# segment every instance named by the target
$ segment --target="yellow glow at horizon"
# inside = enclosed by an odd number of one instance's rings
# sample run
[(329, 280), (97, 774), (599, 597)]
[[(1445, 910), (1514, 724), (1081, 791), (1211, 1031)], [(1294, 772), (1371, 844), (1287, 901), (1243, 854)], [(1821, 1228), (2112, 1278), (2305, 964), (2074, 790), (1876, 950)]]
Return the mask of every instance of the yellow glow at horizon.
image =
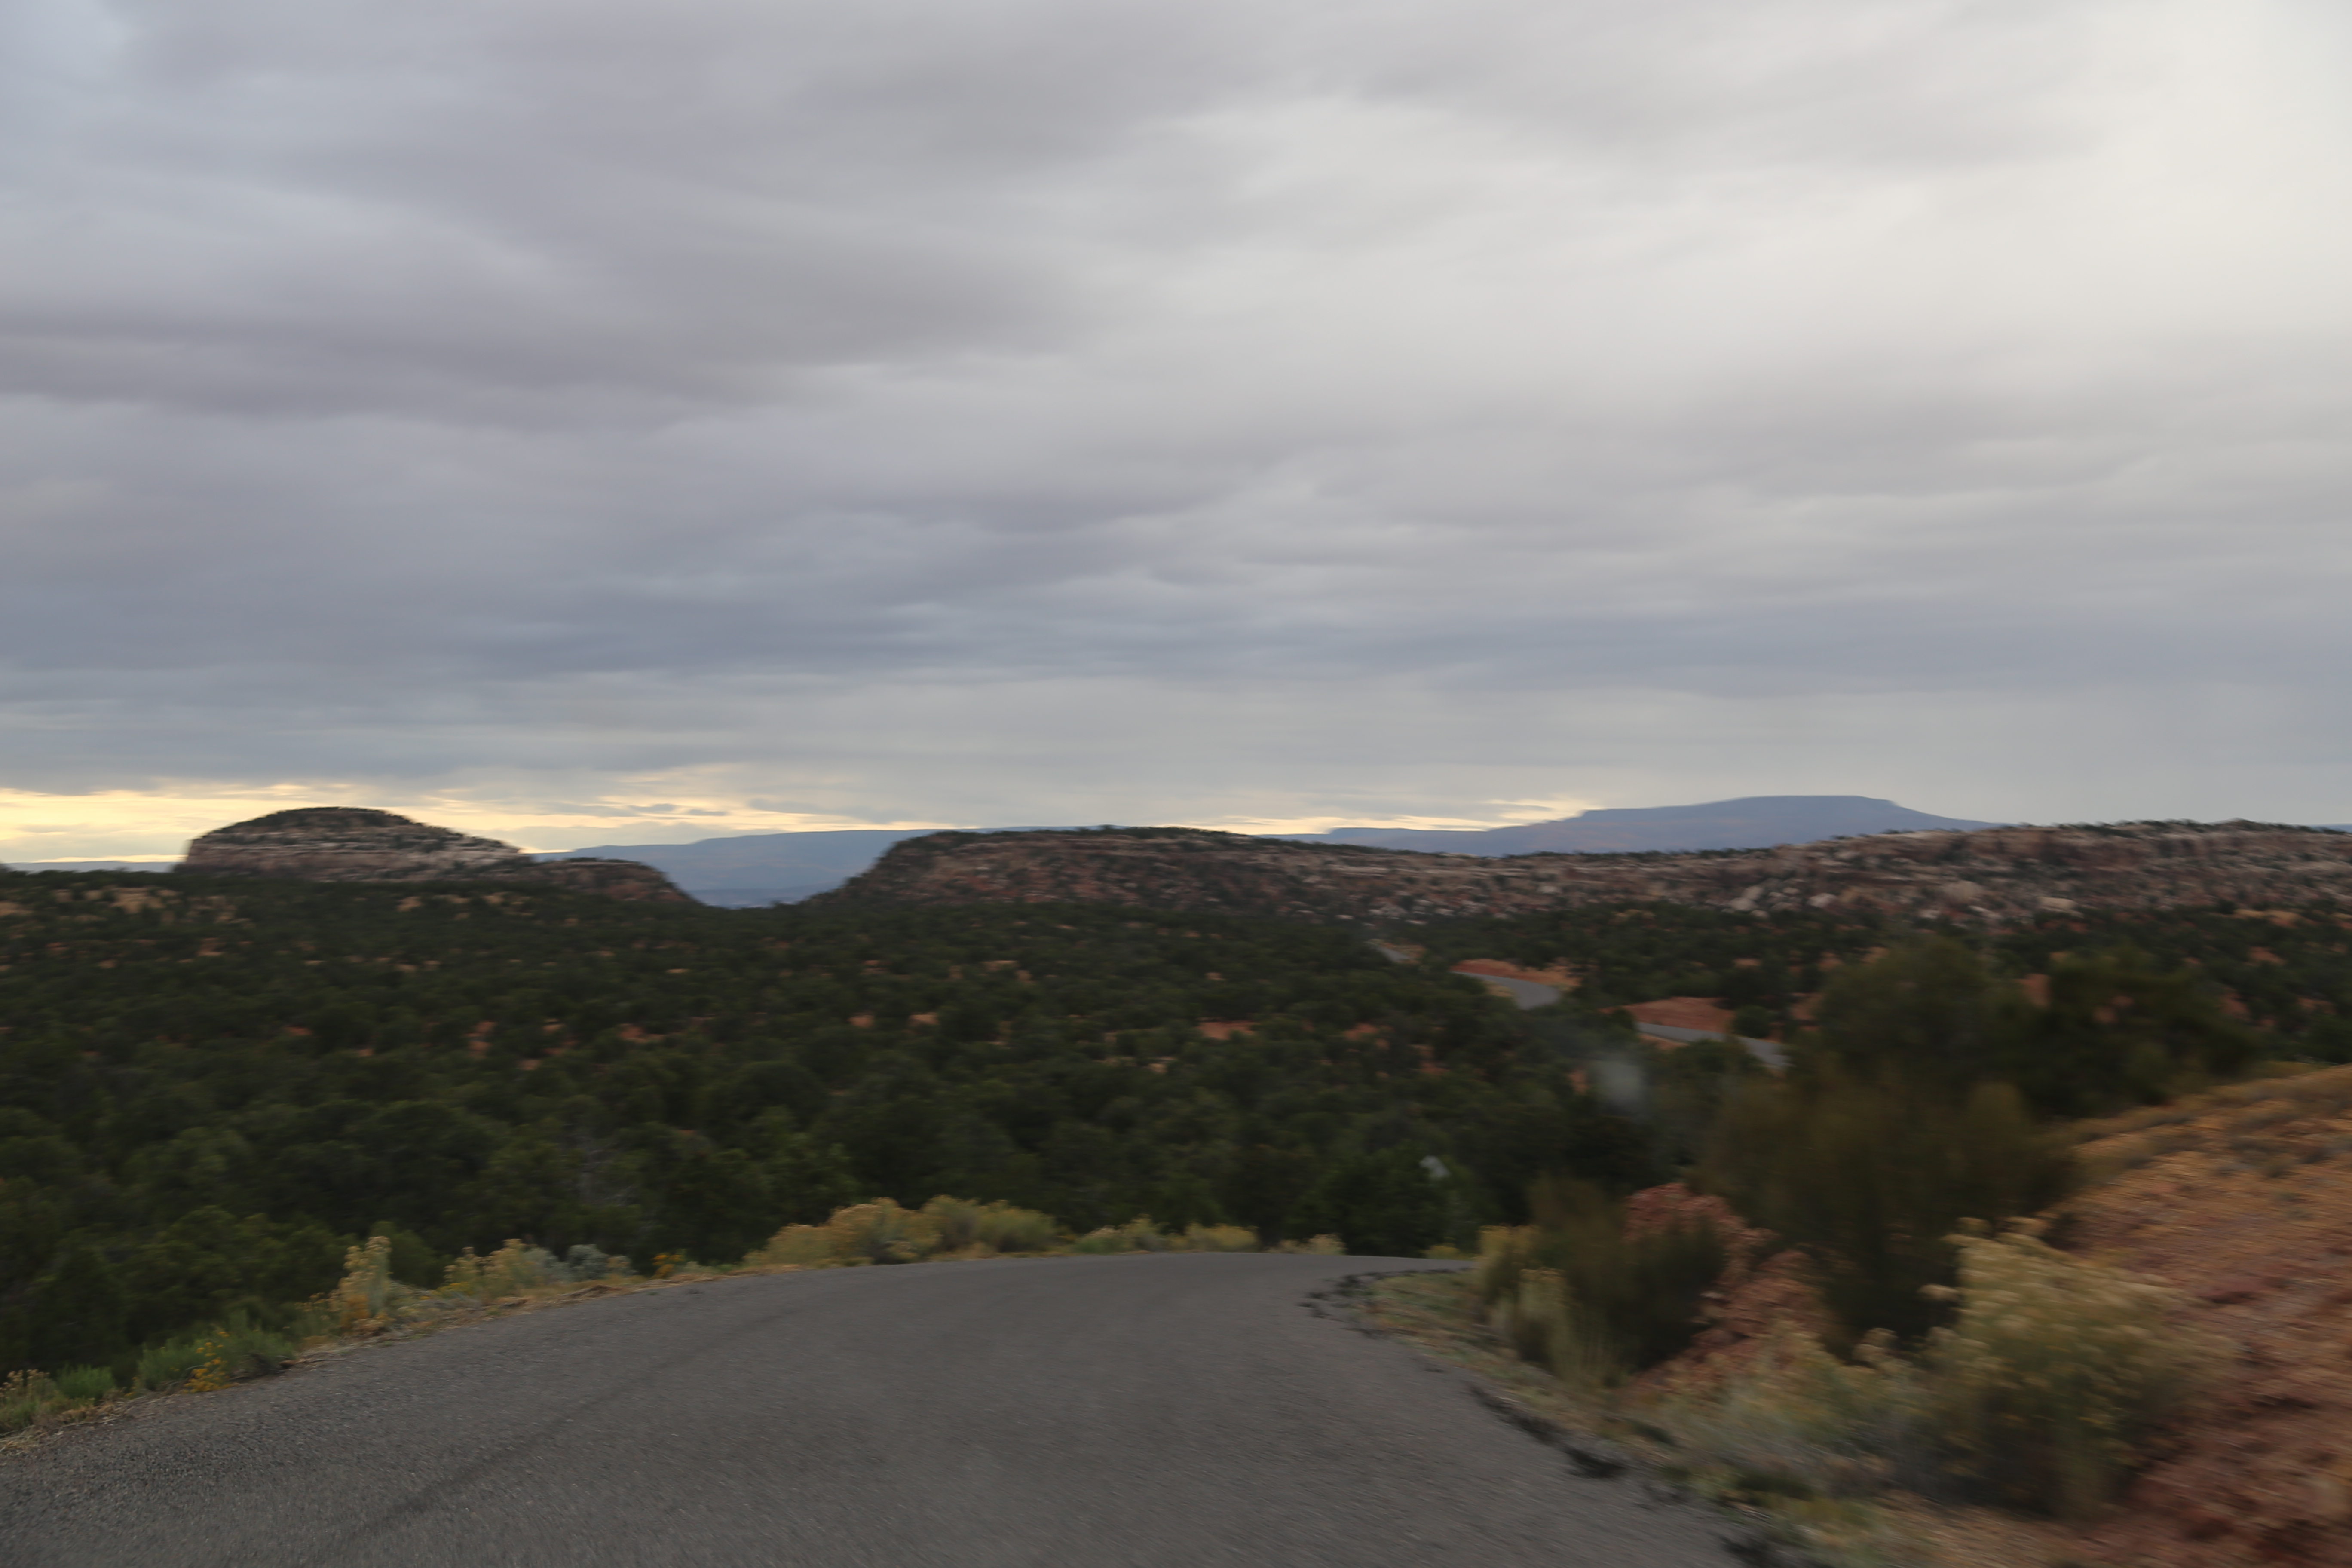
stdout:
[[(607, 797), (564, 808), (523, 800), (475, 798), (446, 792), (403, 795), (355, 785), (289, 784), (205, 791), (108, 791), (66, 795), (0, 789), (0, 863), (79, 859), (176, 859), (191, 839), (212, 829), (276, 811), (308, 805), (372, 806), (536, 851), (564, 850), (596, 843), (678, 842), (745, 834), (858, 829), (919, 830), (973, 825), (915, 821), (874, 822), (768, 810), (720, 796), (696, 798), (670, 791), (650, 792), (649, 801)], [(1342, 826), (1473, 830), (1572, 815), (1588, 807), (1581, 801), (1491, 802), (1502, 811), (1486, 818), (1376, 814), (1223, 817), (1167, 824), (1255, 834), (1314, 834)]]
[(919, 822), (874, 823), (762, 810), (732, 801), (685, 799), (666, 792), (656, 805), (598, 800), (583, 808), (553, 809), (533, 803), (476, 800), (446, 794), (404, 795), (352, 787), (291, 784), (210, 793), (108, 791), (76, 796), (0, 790), (0, 863), (72, 859), (176, 859), (191, 839), (212, 829), (276, 811), (309, 805), (373, 807), (536, 851), (567, 849), (593, 842), (647, 842), (676, 837), (682, 829), (695, 837), (851, 828), (919, 829), (953, 825)]

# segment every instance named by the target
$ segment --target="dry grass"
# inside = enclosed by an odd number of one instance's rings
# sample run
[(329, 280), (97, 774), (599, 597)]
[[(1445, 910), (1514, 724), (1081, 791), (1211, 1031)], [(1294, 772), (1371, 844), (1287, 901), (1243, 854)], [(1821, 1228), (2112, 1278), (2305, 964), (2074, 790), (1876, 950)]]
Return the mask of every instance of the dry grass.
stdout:
[[(1739, 1514), (1830, 1568), (2066, 1568), (2082, 1561), (2076, 1542), (2063, 1531), (1992, 1510), (1941, 1503), (1899, 1489), (1838, 1496), (1859, 1478), (1839, 1417), (1857, 1404), (1866, 1410), (1906, 1404), (1911, 1394), (1854, 1386), (1856, 1369), (1826, 1357), (1816, 1342), (1789, 1346), (1786, 1359), (1758, 1370), (1753, 1384), (1706, 1405), (1668, 1395), (1634, 1403), (1619, 1394), (1576, 1388), (1517, 1356), (1480, 1315), (1475, 1287), (1465, 1274), (1412, 1274), (1378, 1280), (1366, 1305), (1367, 1316), (1388, 1333), (1471, 1373), (1538, 1417), (1588, 1440), (1620, 1448), (1636, 1462)], [(1828, 1456), (1812, 1482), (1792, 1483), (1791, 1468), (1808, 1447)]]
[(1997, 1488), (2010, 1500), (2072, 1518), (2086, 1518), (2105, 1503), (2138, 1458), (2148, 1434), (2187, 1410), (2215, 1373), (2219, 1352), (2175, 1323), (2183, 1305), (2180, 1293), (2091, 1260), (2067, 1256), (2044, 1244), (2038, 1224), (2021, 1221), (2000, 1236), (1978, 1235), (1961, 1238), (1958, 1321), (1937, 1333), (1928, 1354), (1929, 1398), (1922, 1413), (1955, 1470)]
[(1383, 1283), (1377, 1310), (1390, 1327), (1482, 1373), (1563, 1424), (1615, 1437), (1703, 1495), (1768, 1515), (1778, 1531), (1825, 1562), (1857, 1568), (1983, 1561), (1950, 1542), (1966, 1537), (2007, 1539), (2005, 1567), (2084, 1556), (2062, 1533), (1980, 1510), (1942, 1508), (1928, 1498), (1963, 1496), (2080, 1521), (2102, 1509), (2144, 1456), (2149, 1436), (2189, 1409), (2216, 1366), (2214, 1349), (2181, 1326), (2179, 1292), (2045, 1244), (2040, 1222), (2017, 1221), (1996, 1236), (1981, 1226), (1955, 1239), (1961, 1255), (1956, 1320), (1908, 1359), (1884, 1332), (1864, 1339), (1851, 1361), (1832, 1353), (1805, 1324), (1783, 1318), (1727, 1357), (1677, 1360), (1624, 1389), (1582, 1321), (1578, 1277), (1535, 1256), (1528, 1232), (1490, 1230), (1478, 1267), (1466, 1277), (1412, 1278)]

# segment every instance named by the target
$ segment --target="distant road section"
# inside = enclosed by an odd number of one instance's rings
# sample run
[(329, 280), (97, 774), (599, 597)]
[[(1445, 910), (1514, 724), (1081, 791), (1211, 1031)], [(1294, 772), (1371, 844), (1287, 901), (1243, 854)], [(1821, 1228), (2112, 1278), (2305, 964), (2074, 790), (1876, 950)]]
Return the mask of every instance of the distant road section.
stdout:
[[(1685, 1044), (1702, 1040), (1719, 1040), (1727, 1037), (1721, 1033), (1701, 1029), (1645, 1023), (1636, 1024), (1638, 1031), (1646, 1036), (1670, 1042)], [(1757, 1059), (1775, 1070), (1785, 1068), (1788, 1063), (1785, 1048), (1778, 1042), (1764, 1038), (1746, 1037), (1733, 1037)]]
[[(1523, 1011), (1557, 1003), (1563, 994), (1559, 987), (1536, 981), (1484, 973), (1475, 968), (1458, 965), (1450, 972), (1477, 980), (1513, 1000)], [(1638, 1022), (1635, 1026), (1641, 1034), (1676, 1045), (1725, 1037), (1722, 1034), (1707, 1030)], [(1763, 1037), (1734, 1037), (1757, 1060), (1778, 1071), (1789, 1065), (1784, 1047), (1779, 1043)], [(1412, 962), (1412, 955), (1387, 943), (1375, 942), (1372, 946), (1395, 962)]]
[(1563, 994), (1559, 987), (1543, 983), (1510, 977), (1494, 975), (1456, 968), (1453, 973), (1463, 973), (1508, 996), (1522, 1009), (1530, 1009), (1557, 1003)]
[(1308, 1296), (1356, 1270), (1447, 1267), (1411, 1261), (1240, 1254), (986, 1261), (740, 1278), (555, 1309), (373, 1350), (218, 1394), (178, 1399), (109, 1428), (83, 1428), (0, 1468), (0, 1560), (13, 1568), (265, 1568), (508, 1564), (849, 1568), (1731, 1568), (1717, 1516), (1645, 1500), (1636, 1481), (1591, 1479), (1474, 1400), (1460, 1375), (1308, 1310)]

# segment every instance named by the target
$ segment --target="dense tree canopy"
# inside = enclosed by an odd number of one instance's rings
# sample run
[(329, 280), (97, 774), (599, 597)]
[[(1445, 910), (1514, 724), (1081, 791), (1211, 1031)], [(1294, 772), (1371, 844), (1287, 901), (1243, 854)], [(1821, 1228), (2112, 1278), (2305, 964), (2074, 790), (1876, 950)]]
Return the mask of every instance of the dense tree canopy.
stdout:
[(1293, 923), (1065, 907), (844, 914), (627, 905), (567, 892), (45, 875), (0, 882), (0, 1361), (47, 1363), (115, 1351), (240, 1305), (258, 1313), (331, 1284), (344, 1245), (374, 1230), (394, 1237), (407, 1272), (429, 1279), (455, 1250), (520, 1237), (559, 1251), (583, 1242), (646, 1260), (663, 1251), (730, 1261), (778, 1228), (869, 1196), (1009, 1199), (1082, 1229), (1149, 1213), (1168, 1225), (1234, 1220), (1277, 1238), (1310, 1225), (1370, 1247), (1420, 1249), (1518, 1211), (1532, 1176), (1563, 1167), (1622, 1188), (1654, 1173), (1649, 1139), (1580, 1090), (1568, 1053), (1535, 1046), (1521, 1016), (1467, 980), (1386, 960), (1352, 934)]
[[(1334, 1230), (1358, 1251), (1413, 1251), (1525, 1216), (1538, 1181), (1565, 1175), (1618, 1193), (1708, 1163), (1791, 1235), (1804, 1225), (1782, 1211), (1822, 1175), (1752, 1158), (1754, 1149), (1817, 1150), (1822, 1170), (1864, 1171), (1917, 1144), (1872, 1142), (1867, 1094), (1889, 1095), (1988, 1145), (2021, 1138), (2005, 1104), (2036, 1119), (2100, 1110), (2282, 1051), (2349, 1057), (2345, 925), (2330, 911), (2066, 917), (1926, 942), (1886, 922), (1633, 905), (1414, 929), (1426, 957), (1397, 964), (1349, 931), (1280, 921), (1066, 906), (877, 910), (728, 910), (464, 884), (382, 886), (54, 873), (0, 877), (0, 1366), (100, 1361), (240, 1308), (263, 1318), (330, 1285), (351, 1242), (383, 1234), (403, 1278), (432, 1284), (454, 1253), (518, 1237), (551, 1248), (734, 1259), (778, 1228), (877, 1195), (914, 1205), (940, 1192), (1044, 1210), (1080, 1231), (1148, 1213), (1164, 1224), (1240, 1223), (1272, 1239)], [(1619, 1006), (1664, 995), (1712, 996), (1780, 1027), (1800, 1061), (1785, 1084), (1727, 1045), (1664, 1051), (1634, 1037)], [(1523, 1014), (1447, 968), (1473, 955), (1570, 967), (1582, 984), (1564, 1005)], [(1885, 1188), (1925, 1225), (1949, 1195)], [(1800, 1135), (1775, 1129), (1823, 1105), (1839, 1112)]]

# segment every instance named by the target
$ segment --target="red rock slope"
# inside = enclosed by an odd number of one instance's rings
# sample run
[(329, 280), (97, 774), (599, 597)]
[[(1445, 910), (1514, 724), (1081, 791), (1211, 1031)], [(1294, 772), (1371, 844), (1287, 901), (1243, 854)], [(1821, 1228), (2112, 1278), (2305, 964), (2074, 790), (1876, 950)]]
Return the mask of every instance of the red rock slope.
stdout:
[(2227, 1358), (2212, 1405), (2179, 1433), (2112, 1517), (2090, 1532), (2091, 1559), (2142, 1568), (2232, 1568), (2250, 1562), (2352, 1567), (2352, 1068), (2336, 1068), (2277, 1081), (2234, 1086), (2192, 1101), (2117, 1118), (2116, 1132), (2084, 1145), (2084, 1157), (2111, 1178), (2074, 1202), (2065, 1245), (2179, 1288), (2189, 1299), (2188, 1321), (2221, 1343)]

